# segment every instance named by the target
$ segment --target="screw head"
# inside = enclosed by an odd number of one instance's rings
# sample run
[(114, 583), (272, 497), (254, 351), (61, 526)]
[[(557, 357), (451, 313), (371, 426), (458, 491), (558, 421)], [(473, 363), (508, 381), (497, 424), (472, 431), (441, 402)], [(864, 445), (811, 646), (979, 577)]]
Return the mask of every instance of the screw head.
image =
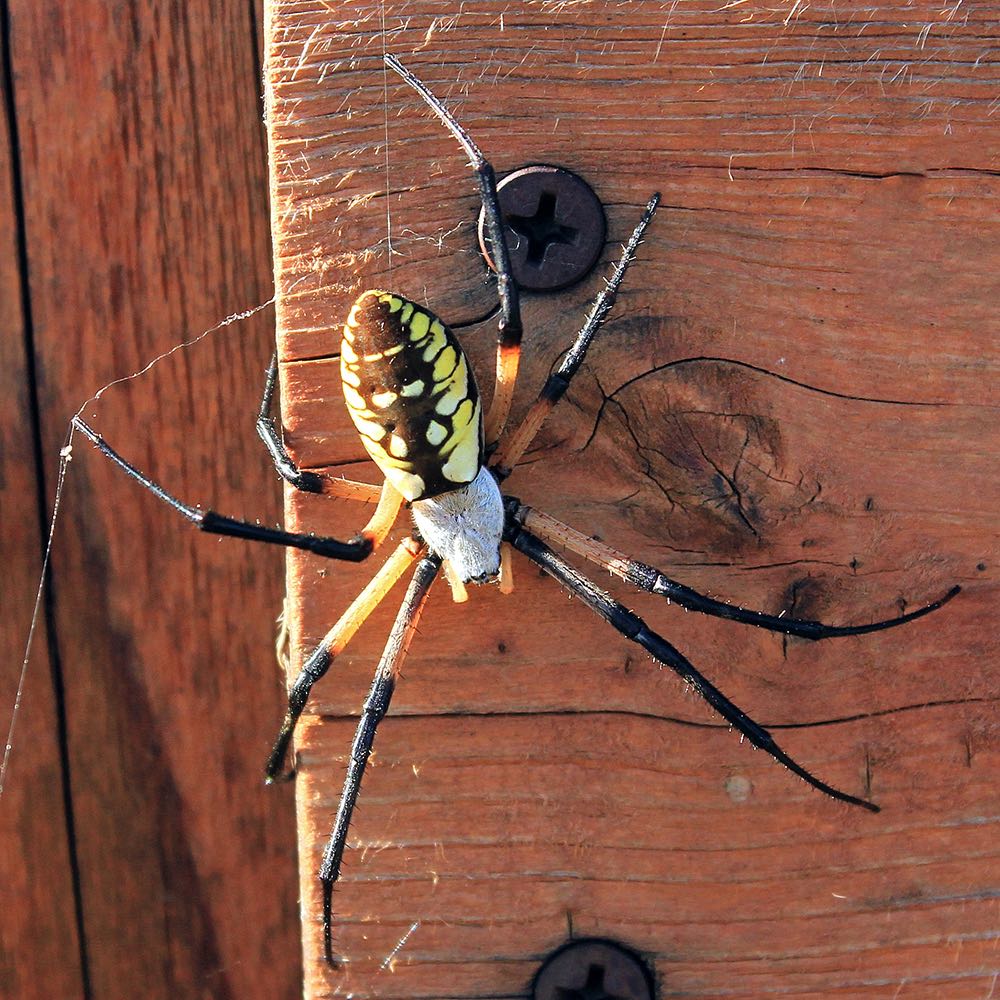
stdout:
[(613, 941), (605, 939), (590, 938), (572, 941), (553, 952), (542, 965), (534, 980), (532, 995), (533, 1000), (654, 1000), (654, 980), (648, 968), (634, 952)]
[[(600, 257), (606, 239), (606, 221), (602, 203), (589, 185), (577, 175), (563, 168), (549, 165), (537, 165), (523, 168), (507, 175), (497, 186), (501, 215), (505, 225), (513, 276), (520, 288), (538, 291), (556, 291), (580, 281), (590, 273)], [(480, 246), (489, 266), (496, 270), (490, 252), (491, 244), (486, 229), (484, 212), (479, 219)]]

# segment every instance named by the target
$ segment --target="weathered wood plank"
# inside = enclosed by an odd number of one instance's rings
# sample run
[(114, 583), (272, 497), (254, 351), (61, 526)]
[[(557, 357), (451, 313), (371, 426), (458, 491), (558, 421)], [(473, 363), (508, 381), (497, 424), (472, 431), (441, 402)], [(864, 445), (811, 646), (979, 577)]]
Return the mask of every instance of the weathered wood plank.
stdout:
[[(303, 464), (374, 477), (340, 407), (336, 352), (346, 306), (361, 287), (392, 286), (459, 324), (488, 315), (496, 296), (475, 249), (476, 190), (452, 139), (379, 64), (385, 48), (401, 56), (453, 107), (501, 172), (532, 161), (564, 164), (591, 180), (609, 210), (609, 260), (654, 188), (665, 202), (586, 370), (509, 486), (511, 492), (713, 594), (772, 611), (853, 623), (888, 616), (962, 583), (966, 592), (935, 617), (891, 633), (814, 645), (685, 614), (611, 584), (809, 767), (850, 792), (873, 794), (886, 811), (870, 817), (826, 801), (726, 732), (702, 704), (522, 563), (512, 598), (477, 589), (467, 607), (452, 607), (443, 586), (433, 594), (366, 779), (345, 880), (335, 897), (337, 943), (350, 963), (334, 973), (321, 967), (315, 867), (338, 797), (353, 726), (394, 608), (379, 611), (318, 691), (300, 737), (299, 809), (309, 996), (520, 997), (541, 958), (573, 930), (622, 938), (654, 961), (665, 996), (985, 996), (995, 976), (996, 637), (988, 627), (998, 551), (996, 440), (997, 163), (989, 142), (997, 10), (905, 5), (845, 10), (833, 4), (475, 4), (314, 5), (271, 0), (267, 55), (285, 432)], [(289, 560), (297, 664), (372, 571), (295, 556)], [(578, 289), (525, 302), (527, 356), (515, 412), (522, 412), (603, 279), (598, 273)], [(286, 518), (297, 527), (346, 538), (365, 516), (356, 506), (291, 495)], [(493, 330), (489, 320), (461, 331), (476, 359), (489, 359)], [(389, 969), (382, 962), (417, 922)]]
[[(301, 991), (290, 792), (264, 788), (261, 767), (280, 716), (280, 688), (271, 650), (279, 600), (279, 553), (201, 537), (77, 438), (54, 557), (56, 629), (63, 679), (84, 938), (92, 997), (294, 997)], [(66, 422), (91, 392), (238, 311), (267, 300), (271, 287), (263, 136), (259, 122), (259, 42), (252, 4), (166, 5), (141, 0), (132, 4), (11, 5), (11, 43), (24, 180), (26, 233), (46, 476), (53, 473)], [(186, 499), (273, 522), (279, 518), (275, 481), (252, 427), (272, 334), (265, 314), (202, 341), (86, 407), (85, 416), (131, 459)], [(57, 947), (72, 972), (73, 938), (38, 927), (40, 959)], [(57, 887), (66, 860), (57, 853), (29, 874), (38, 886)], [(29, 674), (28, 706), (45, 697), (44, 649)], [(24, 734), (15, 748), (13, 780), (26, 778), (34, 750)], [(72, 921), (72, 897), (61, 891), (50, 899), (54, 923)], [(43, 996), (77, 996), (80, 990), (51, 988)]]

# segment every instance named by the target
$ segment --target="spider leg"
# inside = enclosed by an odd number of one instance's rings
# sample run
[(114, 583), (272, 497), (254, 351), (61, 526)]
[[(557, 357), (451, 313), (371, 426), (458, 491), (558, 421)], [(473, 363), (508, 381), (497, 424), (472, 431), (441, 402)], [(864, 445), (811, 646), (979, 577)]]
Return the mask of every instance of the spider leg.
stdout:
[(257, 432), (268, 451), (278, 473), (295, 488), (305, 492), (322, 493), (322, 477), (317, 473), (299, 469), (291, 458), (277, 429), (276, 423), (271, 414), (274, 392), (277, 384), (278, 364), (276, 351), (272, 356), (266, 375), (264, 389), (256, 423)]
[(634, 258), (645, 231), (652, 219), (661, 197), (656, 192), (649, 200), (641, 218), (624, 248), (623, 253), (610, 279), (597, 298), (579, 334), (559, 365), (548, 377), (536, 401), (516, 429), (502, 440), (495, 454), (491, 467), (501, 480), (507, 477), (534, 439), (549, 413), (565, 393), (584, 360), (591, 342), (613, 308), (619, 288), (627, 270)]
[(362, 537), (371, 541), (373, 548), (378, 548), (384, 541), (398, 518), (399, 512), (404, 502), (404, 498), (395, 488), (389, 480), (385, 480), (382, 485), (380, 494), (375, 510), (360, 533)]
[(452, 597), (453, 603), (459, 604), (468, 602), (468, 592), (464, 582), (460, 576), (449, 561), (445, 560), (443, 564), (444, 573), (452, 593)]
[(494, 169), (465, 130), (435, 95), (393, 55), (385, 54), (384, 62), (418, 93), (461, 145), (477, 175), (486, 225), (494, 257), (500, 306), (495, 390), (485, 422), (485, 440), (488, 451), (499, 440), (509, 415), (519, 364), (523, 327), (520, 310), (519, 290), (512, 276), (509, 253), (499, 206)]
[(207, 532), (302, 549), (325, 557), (350, 561), (361, 561), (367, 558), (388, 532), (402, 502), (402, 497), (387, 496), (385, 488), (373, 518), (358, 536), (346, 542), (329, 537), (283, 531), (221, 515), (209, 510), (201, 510), (183, 503), (128, 462), (79, 417), (74, 417), (72, 423), (74, 428), (80, 431), (107, 457), (131, 477), (202, 530)]
[(370, 484), (357, 482), (301, 469), (293, 461), (277, 428), (276, 421), (271, 415), (274, 392), (277, 384), (277, 353), (273, 353), (266, 376), (264, 389), (256, 423), (257, 432), (270, 455), (277, 472), (293, 487), (304, 492), (320, 494), (369, 503), (377, 502), (381, 492), (380, 487)]
[(381, 602), (406, 570), (422, 553), (424, 545), (409, 537), (402, 541), (396, 549), (304, 662), (296, 679), (289, 689), (287, 713), (265, 768), (266, 782), (271, 783), (279, 776), (295, 726), (305, 706), (313, 685), (324, 676), (334, 659), (344, 650), (359, 628)]
[(512, 564), (512, 553), (510, 544), (505, 541), (501, 543), (501, 549), (500, 553), (501, 559), (500, 566), (499, 589), (502, 594), (507, 595), (513, 593), (514, 588)]
[(938, 609), (960, 592), (961, 588), (956, 585), (939, 599), (901, 616), (856, 626), (828, 625), (818, 621), (778, 616), (747, 609), (709, 597), (671, 579), (661, 572), (589, 537), (543, 512), (520, 504), (515, 508), (508, 507), (511, 514), (524, 526), (545, 541), (562, 545), (640, 589), (661, 596), (687, 609), (789, 635), (815, 640), (843, 636), (861, 635), (894, 627), (912, 621)]
[(800, 765), (781, 749), (770, 734), (732, 702), (697, 670), (677, 649), (647, 626), (645, 622), (561, 559), (543, 542), (528, 531), (508, 522), (507, 538), (519, 550), (626, 637), (640, 645), (657, 660), (672, 669), (683, 679), (715, 710), (753, 744), (814, 787), (832, 798), (877, 812), (880, 808), (867, 800), (850, 795), (825, 783)]
[(410, 583), (376, 670), (369, 694), (364, 704), (352, 748), (343, 790), (330, 838), (325, 848), (318, 876), (322, 884), (324, 956), (329, 964), (336, 964), (332, 953), (332, 890), (339, 876), (350, 822), (366, 764), (371, 752), (378, 724), (387, 712), (399, 670), (413, 636), (429, 591), (441, 565), (440, 557), (430, 553), (420, 561)]

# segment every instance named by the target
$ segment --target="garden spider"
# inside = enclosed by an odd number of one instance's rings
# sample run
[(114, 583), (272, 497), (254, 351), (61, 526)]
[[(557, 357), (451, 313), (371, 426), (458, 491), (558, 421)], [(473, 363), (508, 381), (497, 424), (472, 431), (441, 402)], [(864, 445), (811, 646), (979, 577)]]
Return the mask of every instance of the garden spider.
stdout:
[(384, 62), (414, 88), (460, 143), (474, 167), (498, 274), (499, 324), (495, 390), (485, 420), (472, 368), (454, 334), (428, 310), (394, 293), (369, 289), (356, 300), (342, 333), (341, 370), (345, 400), (362, 442), (386, 478), (380, 488), (298, 468), (286, 449), (270, 412), (277, 376), (276, 355), (268, 370), (257, 427), (280, 475), (298, 490), (377, 504), (364, 530), (348, 541), (274, 529), (218, 515), (181, 502), (126, 461), (78, 416), (73, 424), (124, 471), (204, 531), (304, 549), (327, 558), (360, 561), (371, 555), (386, 538), (406, 502), (418, 529), (402, 541), (304, 663), (289, 692), (286, 716), (265, 769), (268, 781), (279, 777), (294, 728), (312, 689), (365, 620), (409, 567), (417, 564), (376, 671), (355, 736), (341, 800), (318, 874), (323, 888), (323, 937), (326, 960), (332, 963), (332, 892), (339, 875), (351, 817), (378, 725), (387, 712), (399, 671), (434, 579), (443, 567), (456, 600), (465, 600), (465, 584), (496, 582), (504, 593), (511, 590), (510, 549), (517, 549), (617, 630), (685, 680), (713, 709), (752, 743), (827, 796), (877, 812), (877, 805), (827, 785), (786, 754), (766, 730), (730, 701), (673, 646), (557, 554), (550, 545), (567, 549), (636, 586), (692, 610), (785, 634), (812, 639), (864, 634), (906, 623), (940, 607), (960, 591), (957, 585), (936, 601), (906, 615), (865, 625), (836, 626), (751, 611), (703, 595), (499, 491), (583, 363), (590, 343), (612, 309), (618, 289), (657, 207), (659, 195), (650, 199), (611, 276), (565, 356), (548, 377), (526, 416), (511, 432), (506, 429), (519, 362), (522, 329), (518, 288), (512, 277), (492, 166), (441, 102), (393, 56)]

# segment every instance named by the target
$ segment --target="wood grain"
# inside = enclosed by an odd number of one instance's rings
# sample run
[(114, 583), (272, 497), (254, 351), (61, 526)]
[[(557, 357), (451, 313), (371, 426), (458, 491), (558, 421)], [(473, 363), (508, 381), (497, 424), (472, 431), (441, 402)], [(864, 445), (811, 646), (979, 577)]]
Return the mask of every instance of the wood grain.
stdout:
[[(373, 476), (339, 403), (336, 348), (347, 304), (362, 287), (392, 286), (450, 319), (487, 373), (495, 292), (475, 248), (476, 188), (454, 143), (403, 86), (382, 73), (382, 51), (395, 52), (454, 109), (501, 173), (531, 161), (566, 165), (591, 181), (609, 212), (608, 261), (655, 189), (664, 202), (617, 308), (572, 392), (508, 486), (512, 493), (710, 593), (766, 610), (852, 623), (888, 616), (963, 583), (963, 595), (931, 619), (883, 634), (811, 645), (682, 612), (608, 582), (809, 767), (847, 791), (874, 796), (885, 811), (874, 817), (825, 800), (741, 742), (675, 681), (521, 562), (512, 598), (478, 588), (467, 607), (452, 606), (443, 584), (433, 593), (363, 788), (344, 880), (335, 894), (335, 939), (349, 963), (332, 973), (321, 965), (315, 868), (333, 816), (359, 706), (394, 609), (380, 610), (317, 691), (299, 737), (298, 786), (308, 997), (523, 997), (540, 960), (571, 933), (608, 935), (638, 948), (655, 967), (662, 997), (988, 997), (996, 982), (996, 636), (987, 623), (996, 593), (997, 162), (989, 138), (996, 88), (996, 7), (613, 3), (316, 5), (271, 0), (266, 50), (285, 434), (304, 465)], [(289, 571), (296, 665), (372, 571), (293, 555)], [(514, 412), (523, 412), (603, 277), (553, 297), (526, 299), (526, 358)], [(347, 503), (289, 495), (285, 516), (298, 528), (348, 537), (365, 515)]]
[[(280, 597), (280, 553), (200, 536), (76, 438), (53, 556), (53, 658), (63, 693), (66, 755), (59, 773), (44, 643), (35, 645), (2, 813), (18, 839), (4, 842), (5, 872), (20, 863), (4, 913), (4, 997), (292, 998), (300, 992), (291, 790), (264, 788), (261, 770), (283, 706), (272, 644)], [(39, 403), (40, 467), (34, 465), (25, 392), (4, 394), (4, 407), (21, 404), (21, 416), (4, 411), (4, 535), (15, 530), (24, 570), (4, 582), (4, 609), (15, 642), (4, 662), (4, 699), (19, 665), (27, 602), (34, 596), (39, 547), (34, 489), (41, 485), (48, 505), (68, 419), (99, 386), (141, 369), (149, 360), (271, 295), (264, 146), (259, 107), (259, 29), (252, 4), (184, 4), (83, 2), (70, 5), (10, 3), (11, 80), (22, 187), (19, 219), (26, 259), (3, 255), (5, 350), (16, 348), (18, 282), (26, 283)], [(86, 407), (85, 417), (129, 458), (185, 498), (232, 514), (278, 521), (276, 478), (252, 429), (273, 335), (267, 313), (216, 333)], [(79, 945), (61, 782), (66, 782), (81, 912)]]
[[(67, 836), (54, 679), (47, 668), (49, 656), (44, 618), (37, 636), (35, 660), (28, 697), (23, 698), (12, 739), (27, 752), (9, 757), (0, 813), (0, 994), (11, 997), (80, 996), (82, 991), (79, 942), (73, 907), (74, 893)], [(41, 569), (40, 504), (33, 432), (29, 340), (23, 298), (22, 258), (18, 241), (18, 181), (14, 151), (15, 123), (5, 114), (0, 133), (0, 330), (0, 485), (0, 561), (5, 573), (0, 653), (4, 666), (0, 683), (0, 705), (4, 706), (4, 745), (21, 681), (21, 665)], [(0, 81), (0, 106), (9, 109), (5, 75)], [(6, 66), (8, 52), (3, 50), (0, 60)]]

